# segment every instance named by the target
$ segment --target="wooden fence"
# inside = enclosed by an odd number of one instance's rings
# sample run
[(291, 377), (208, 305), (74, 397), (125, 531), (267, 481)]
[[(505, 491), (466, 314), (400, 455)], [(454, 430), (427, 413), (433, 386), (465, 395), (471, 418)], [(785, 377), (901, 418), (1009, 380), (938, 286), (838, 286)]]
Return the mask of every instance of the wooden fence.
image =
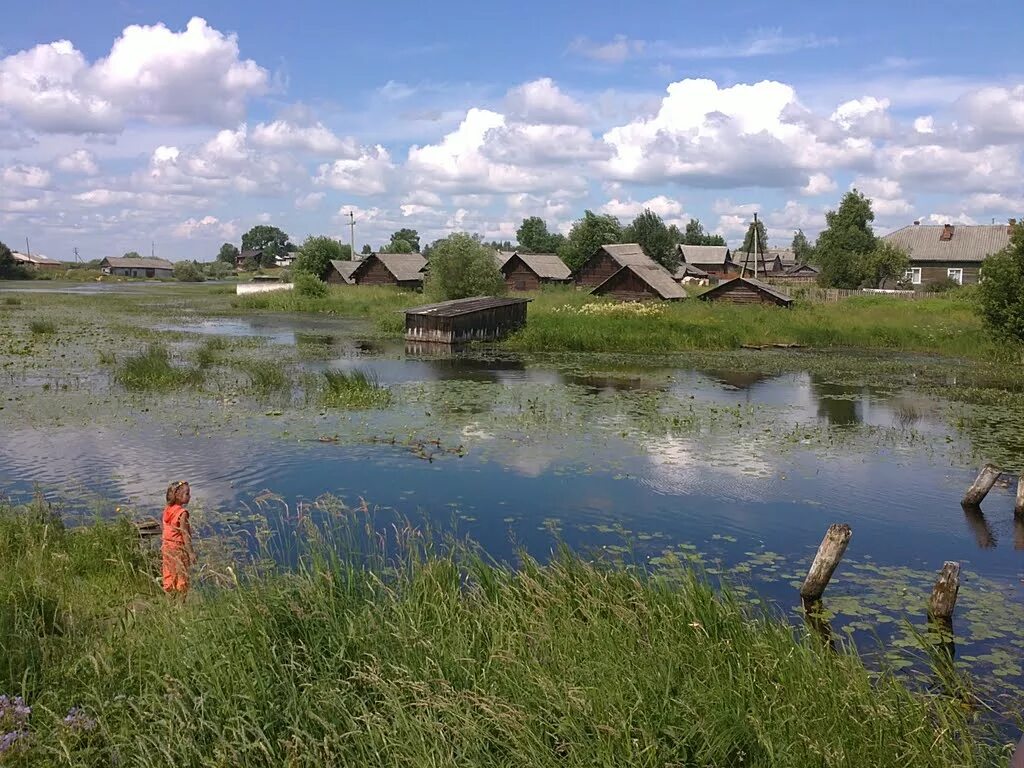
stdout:
[(798, 285), (788, 284), (784, 281), (778, 281), (773, 284), (787, 291), (793, 299), (827, 303), (834, 303), (852, 297), (859, 297), (880, 296), (897, 300), (916, 300), (927, 298), (929, 294), (912, 290), (908, 291), (892, 291), (869, 289), (846, 289), (824, 288), (812, 285)]

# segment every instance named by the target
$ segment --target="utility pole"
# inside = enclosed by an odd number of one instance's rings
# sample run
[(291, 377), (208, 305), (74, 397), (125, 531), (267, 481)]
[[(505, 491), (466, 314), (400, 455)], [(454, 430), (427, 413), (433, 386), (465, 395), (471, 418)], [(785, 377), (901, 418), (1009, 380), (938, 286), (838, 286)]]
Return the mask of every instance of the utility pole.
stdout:
[(151, 240), (151, 258), (155, 258), (155, 241)]
[(356, 223), (354, 218), (354, 214), (351, 210), (348, 214), (349, 219), (351, 256), (352, 260), (357, 260), (357, 253), (355, 247), (354, 229)]
[(754, 219), (753, 231), (754, 259), (754, 277), (757, 278), (757, 261), (760, 250), (758, 227), (758, 215), (755, 211), (753, 215)]
[(79, 250), (77, 246), (73, 248), (73, 255), (74, 253), (76, 263), (80, 263), (81, 259), (79, 254)]
[(30, 238), (26, 237), (26, 255), (30, 257), (31, 256), (31, 252), (29, 243), (29, 239)]

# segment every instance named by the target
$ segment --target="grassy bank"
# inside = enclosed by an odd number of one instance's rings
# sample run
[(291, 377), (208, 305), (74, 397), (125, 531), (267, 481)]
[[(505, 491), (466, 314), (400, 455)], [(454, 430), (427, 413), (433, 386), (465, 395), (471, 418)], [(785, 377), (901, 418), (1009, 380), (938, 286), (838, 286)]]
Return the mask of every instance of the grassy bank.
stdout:
[(321, 297), (302, 296), (293, 291), (281, 291), (246, 295), (233, 299), (231, 303), (233, 309), (246, 311), (257, 310), (279, 312), (302, 312), (323, 313), (346, 317), (371, 317), (380, 331), (398, 334), (404, 328), (401, 310), (422, 304), (427, 301), (421, 294), (387, 287), (330, 285), (327, 296)]
[(959, 702), (911, 692), (889, 676), (872, 676), (852, 653), (830, 654), (780, 621), (750, 614), (727, 594), (715, 593), (690, 571), (655, 580), (627, 570), (598, 567), (567, 554), (544, 566), (528, 560), (516, 571), (485, 564), (462, 549), (433, 553), (411, 532), (398, 532), (385, 546), (359, 522), (309, 555), (295, 571), (239, 575), (234, 587), (193, 594), (185, 605), (174, 605), (157, 592), (128, 525), (100, 524), (68, 532), (42, 510), (0, 508), (0, 589), (13, 597), (0, 616), (0, 640), (9, 653), (0, 666), (0, 692), (23, 696), (32, 713), (17, 724), (20, 735), (8, 753), (14, 764), (87, 765), (448, 765), (981, 766), (996, 758), (971, 730)]

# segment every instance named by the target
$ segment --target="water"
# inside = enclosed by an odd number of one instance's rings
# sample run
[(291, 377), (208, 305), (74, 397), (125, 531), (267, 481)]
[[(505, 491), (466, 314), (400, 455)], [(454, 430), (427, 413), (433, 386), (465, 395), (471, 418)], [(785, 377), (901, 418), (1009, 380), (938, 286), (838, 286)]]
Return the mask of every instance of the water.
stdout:
[[(963, 563), (966, 592), (999, 597), (999, 612), (1022, 605), (1021, 566), (1024, 531), (1013, 519), (1013, 487), (993, 488), (981, 514), (963, 512), (958, 500), (978, 469), (968, 457), (971, 440), (951, 423), (948, 405), (918, 392), (841, 382), (814, 370), (771, 374), (754, 370), (680, 369), (645, 361), (595, 367), (582, 358), (539, 360), (492, 353), (436, 358), (396, 343), (359, 340), (359, 324), (341, 320), (275, 317), (160, 324), (158, 330), (266, 339), (271, 347), (313, 350), (301, 367), (314, 372), (330, 367), (370, 370), (396, 393), (396, 406), (381, 412), (335, 412), (293, 402), (273, 406), (174, 399), (72, 420), (40, 428), (7, 420), (0, 446), (0, 487), (16, 495), (28, 494), (36, 484), (81, 509), (93, 495), (145, 514), (158, 514), (167, 482), (187, 478), (193, 485), (193, 512), (214, 529), (250, 510), (253, 498), (269, 488), (291, 503), (333, 493), (355, 506), (363, 498), (385, 519), (405, 517), (469, 535), (495, 557), (513, 559), (519, 546), (543, 559), (558, 539), (587, 551), (606, 550), (643, 562), (657, 562), (667, 550), (701, 551), (709, 562), (787, 609), (795, 605), (798, 580), (830, 523), (849, 522), (855, 534), (828, 600), (856, 599), (892, 611), (886, 569), (912, 569), (921, 583), (906, 600), (919, 619), (927, 598), (927, 581), (949, 559)], [(854, 580), (853, 566), (879, 570), (867, 586)], [(991, 650), (994, 640), (968, 641), (960, 649)], [(1018, 656), (1022, 650), (1014, 632), (1005, 642)], [(839, 619), (856, 627), (856, 615)], [(1005, 677), (1016, 686), (1022, 675)]]

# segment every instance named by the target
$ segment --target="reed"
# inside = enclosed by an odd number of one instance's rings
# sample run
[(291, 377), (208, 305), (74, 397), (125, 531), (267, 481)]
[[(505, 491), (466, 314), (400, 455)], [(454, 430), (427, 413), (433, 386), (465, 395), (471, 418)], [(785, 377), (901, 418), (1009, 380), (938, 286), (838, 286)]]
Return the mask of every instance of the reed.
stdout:
[(49, 320), (39, 319), (31, 320), (29, 327), (30, 331), (33, 335), (54, 335), (57, 331), (57, 327), (55, 323)]
[(389, 406), (392, 400), (391, 390), (380, 384), (375, 374), (358, 369), (350, 371), (331, 369), (323, 372), (325, 387), (323, 394), (324, 404), (329, 406), (359, 409), (382, 408)]
[(141, 353), (124, 358), (115, 375), (116, 380), (129, 390), (142, 391), (154, 391), (167, 390), (187, 386), (200, 386), (203, 380), (203, 371), (197, 367), (183, 367), (174, 365), (166, 348), (158, 344), (151, 344)]

